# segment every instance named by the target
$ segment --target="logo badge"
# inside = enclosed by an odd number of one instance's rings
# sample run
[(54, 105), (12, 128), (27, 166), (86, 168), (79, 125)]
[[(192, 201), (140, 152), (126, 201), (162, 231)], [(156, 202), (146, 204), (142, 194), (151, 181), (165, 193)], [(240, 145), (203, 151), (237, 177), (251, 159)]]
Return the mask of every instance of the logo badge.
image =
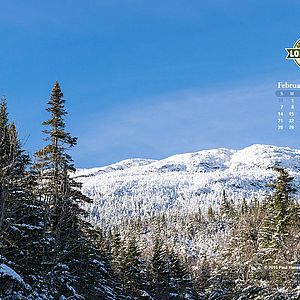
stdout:
[(299, 68), (300, 66), (300, 39), (298, 39), (294, 45), (293, 48), (285, 48), (288, 54), (287, 53), (286, 59), (289, 59), (294, 60), (294, 61)]

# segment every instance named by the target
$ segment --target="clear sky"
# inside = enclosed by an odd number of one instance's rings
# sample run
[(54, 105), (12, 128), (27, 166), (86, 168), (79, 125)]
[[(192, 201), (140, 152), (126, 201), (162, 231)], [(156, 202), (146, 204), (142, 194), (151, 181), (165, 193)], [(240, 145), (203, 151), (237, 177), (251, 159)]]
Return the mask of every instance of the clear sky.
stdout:
[(300, 68), (291, 61), (285, 61), (285, 47), (291, 47), (300, 36), (299, 18), (300, 4), (298, 0), (207, 1), (191, 0), (86, 0), (34, 1), (11, 0), (1, 1), (0, 20), (0, 93), (7, 97), (10, 116), (17, 124), (26, 149), (32, 153), (42, 146), (41, 122), (47, 118), (46, 105), (55, 80), (59, 80), (67, 102), (68, 115), (67, 122), (69, 131), (80, 139), (78, 145), (71, 153), (78, 167), (100, 166), (131, 157), (161, 158), (174, 154), (218, 147), (241, 148), (256, 143), (274, 144), (300, 148), (300, 113), (296, 119), (296, 130), (280, 132), (276, 129), (276, 112), (278, 104), (275, 95), (276, 81), (287, 81), (300, 82)]

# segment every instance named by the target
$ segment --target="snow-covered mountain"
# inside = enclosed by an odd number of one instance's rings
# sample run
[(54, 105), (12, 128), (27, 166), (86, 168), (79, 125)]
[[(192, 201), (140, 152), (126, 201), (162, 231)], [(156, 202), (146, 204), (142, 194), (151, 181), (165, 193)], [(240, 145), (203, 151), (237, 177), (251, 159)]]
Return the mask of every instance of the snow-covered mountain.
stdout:
[(266, 185), (275, 178), (276, 172), (272, 170), (272, 166), (279, 165), (287, 169), (294, 178), (295, 187), (300, 187), (300, 150), (283, 147), (256, 144), (241, 150), (232, 150), (223, 148), (176, 155), (160, 160), (138, 159), (129, 159), (105, 167), (89, 169), (81, 169), (76, 172), (76, 179), (83, 183), (83, 192), (95, 200), (89, 208), (92, 218), (103, 225), (116, 224), (125, 218), (142, 215), (150, 215), (165, 211), (171, 213), (175, 211), (184, 214), (197, 210), (201, 207), (205, 209), (209, 203), (217, 207), (221, 201), (223, 189), (227, 195), (236, 201), (241, 200), (244, 196), (248, 199), (264, 197), (269, 191)]

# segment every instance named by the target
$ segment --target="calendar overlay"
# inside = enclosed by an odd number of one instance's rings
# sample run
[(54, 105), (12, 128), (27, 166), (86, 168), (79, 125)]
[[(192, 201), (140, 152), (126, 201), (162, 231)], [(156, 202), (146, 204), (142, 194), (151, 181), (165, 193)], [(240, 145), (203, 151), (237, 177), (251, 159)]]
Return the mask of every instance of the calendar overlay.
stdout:
[(289, 131), (291, 132), (297, 129), (298, 131), (300, 128), (300, 115), (297, 111), (297, 105), (300, 98), (300, 89), (281, 89), (276, 91), (276, 96), (278, 101), (278, 105), (276, 117), (277, 119), (276, 125), (278, 131)]

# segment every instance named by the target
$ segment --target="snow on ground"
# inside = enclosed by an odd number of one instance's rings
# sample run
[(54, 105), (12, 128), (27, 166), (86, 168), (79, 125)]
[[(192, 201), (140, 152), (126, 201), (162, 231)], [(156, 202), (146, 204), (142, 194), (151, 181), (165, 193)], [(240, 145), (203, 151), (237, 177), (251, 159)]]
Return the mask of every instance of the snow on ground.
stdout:
[(1, 263), (3, 264), (0, 264), (0, 277), (9, 277), (20, 283), (24, 283), (24, 282), (21, 276), (11, 268), (5, 264)]

